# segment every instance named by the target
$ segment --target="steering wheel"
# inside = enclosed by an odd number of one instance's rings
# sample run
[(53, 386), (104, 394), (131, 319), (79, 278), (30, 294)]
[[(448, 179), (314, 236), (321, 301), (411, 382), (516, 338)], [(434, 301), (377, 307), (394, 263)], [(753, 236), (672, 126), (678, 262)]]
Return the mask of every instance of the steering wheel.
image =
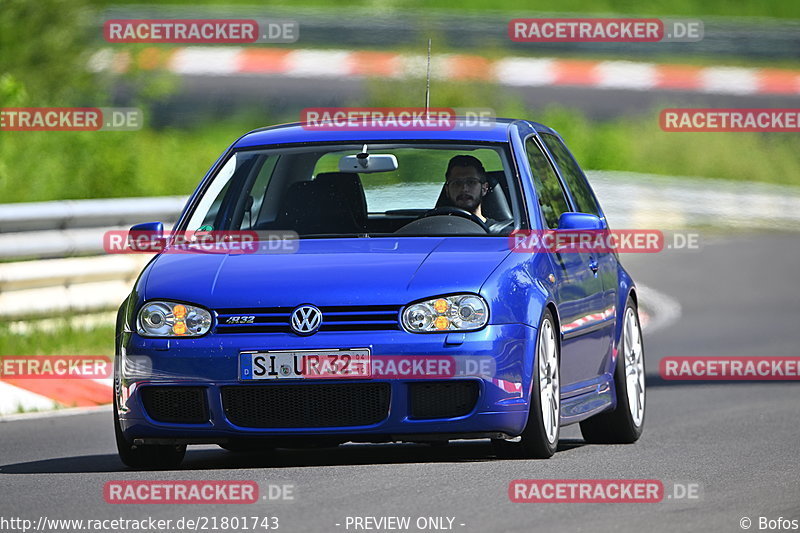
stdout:
[(477, 224), (487, 233), (490, 233), (488, 226), (476, 215), (464, 209), (450, 206), (444, 206), (435, 208), (428, 211), (419, 218), (420, 219), (435, 216), (457, 216), (468, 219)]
[(498, 222), (489, 227), (491, 234), (506, 235), (510, 233), (509, 229), (513, 229), (514, 222), (513, 218), (509, 220), (503, 220)]

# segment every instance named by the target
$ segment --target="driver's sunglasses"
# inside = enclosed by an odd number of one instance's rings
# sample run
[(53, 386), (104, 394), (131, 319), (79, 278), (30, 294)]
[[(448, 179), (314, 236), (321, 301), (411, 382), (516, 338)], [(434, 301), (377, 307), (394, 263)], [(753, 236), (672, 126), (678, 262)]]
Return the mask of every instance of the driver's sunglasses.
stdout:
[(452, 186), (459, 187), (466, 185), (469, 187), (476, 187), (481, 184), (486, 182), (476, 178), (457, 178), (459, 179), (447, 180), (447, 186), (452, 187)]

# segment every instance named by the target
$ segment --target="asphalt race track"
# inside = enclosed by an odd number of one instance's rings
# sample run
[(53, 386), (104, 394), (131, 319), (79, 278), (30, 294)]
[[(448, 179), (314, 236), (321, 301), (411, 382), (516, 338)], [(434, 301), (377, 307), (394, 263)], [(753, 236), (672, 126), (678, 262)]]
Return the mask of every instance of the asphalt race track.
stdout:
[[(280, 113), (296, 109), (298, 120), (301, 109), (307, 107), (331, 107), (347, 105), (365, 101), (369, 93), (369, 84), (360, 79), (324, 78), (324, 91), (319, 90), (320, 79), (278, 76), (197, 76), (185, 75), (180, 77), (180, 84), (176, 93), (159, 104), (155, 113), (149, 119), (159, 124), (188, 123), (198, 120), (198, 109), (208, 108), (220, 113), (234, 113), (242, 108), (264, 110)], [(664, 107), (775, 108), (797, 107), (798, 97), (794, 95), (724, 94), (707, 94), (687, 91), (635, 90), (589, 87), (554, 86), (520, 87), (503, 86), (500, 90), (513, 94), (523, 102), (528, 109), (539, 110), (554, 105), (579, 110), (592, 119), (606, 119), (638, 115), (657, 116), (657, 111)], [(425, 80), (418, 80), (420, 106), (424, 104)], [(431, 102), (435, 105), (437, 93), (437, 81), (431, 84)], [(415, 84), (406, 82), (401, 87), (403, 91), (413, 90)], [(120, 88), (120, 102), (124, 104), (129, 96)]]
[[(637, 280), (680, 301), (682, 313), (677, 323), (645, 336), (649, 381), (645, 432), (638, 444), (623, 446), (584, 445), (576, 426), (563, 431), (558, 454), (546, 461), (496, 458), (488, 442), (459, 442), (443, 448), (423, 445), (346, 445), (337, 449), (280, 451), (275, 456), (237, 455), (214, 447), (190, 448), (180, 471), (132, 472), (124, 469), (115, 452), (110, 412), (0, 423), (0, 515), (37, 520), (40, 514), (52, 518), (158, 518), (277, 515), (282, 532), (344, 532), (347, 516), (410, 516), (413, 524), (418, 517), (454, 517), (452, 529), (463, 532), (522, 531), (741, 531), (740, 519), (750, 517), (753, 530), (759, 530), (759, 517), (800, 519), (799, 431), (800, 389), (799, 383), (667, 382), (658, 378), (658, 360), (665, 356), (800, 356), (800, 284), (800, 234), (770, 234), (708, 236), (702, 250), (628, 256), (624, 260)], [(106, 480), (256, 480), (263, 491), (267, 484), (295, 484), (295, 500), (244, 505), (111, 505), (104, 502), (102, 490)], [(663, 480), (666, 497), (661, 503), (530, 504), (509, 502), (508, 482), (523, 478), (589, 479), (607, 478)], [(699, 485), (699, 499), (672, 498), (674, 483)]]

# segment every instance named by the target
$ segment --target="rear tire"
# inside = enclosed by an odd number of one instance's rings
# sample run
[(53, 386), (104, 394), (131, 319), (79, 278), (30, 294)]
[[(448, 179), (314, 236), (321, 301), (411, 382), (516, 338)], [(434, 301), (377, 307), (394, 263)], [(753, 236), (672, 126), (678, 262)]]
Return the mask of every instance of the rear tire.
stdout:
[(642, 435), (645, 413), (645, 383), (644, 350), (637, 306), (629, 295), (623, 315), (623, 323), (614, 376), (617, 404), (614, 410), (597, 415), (580, 423), (581, 432), (586, 443), (609, 444), (626, 444), (635, 442)]
[(557, 448), (560, 432), (560, 347), (554, 319), (550, 310), (546, 309), (539, 324), (535, 352), (533, 377), (530, 398), (528, 419), (519, 442), (511, 442), (500, 440), (493, 441), (500, 456), (516, 455), (528, 458), (546, 459), (552, 457)]
[(116, 443), (119, 456), (122, 462), (127, 466), (136, 470), (167, 470), (177, 468), (183, 460), (186, 450), (186, 445), (134, 445), (126, 440), (121, 430), (117, 406), (116, 393), (115, 395), (113, 409)]

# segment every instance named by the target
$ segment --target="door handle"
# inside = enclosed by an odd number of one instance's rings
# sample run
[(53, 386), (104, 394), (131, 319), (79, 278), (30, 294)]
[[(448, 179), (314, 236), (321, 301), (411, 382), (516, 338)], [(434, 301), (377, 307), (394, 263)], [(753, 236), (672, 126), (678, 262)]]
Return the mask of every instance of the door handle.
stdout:
[(596, 275), (599, 269), (599, 267), (598, 262), (594, 259), (590, 259), (589, 266), (589, 267), (595, 275)]

